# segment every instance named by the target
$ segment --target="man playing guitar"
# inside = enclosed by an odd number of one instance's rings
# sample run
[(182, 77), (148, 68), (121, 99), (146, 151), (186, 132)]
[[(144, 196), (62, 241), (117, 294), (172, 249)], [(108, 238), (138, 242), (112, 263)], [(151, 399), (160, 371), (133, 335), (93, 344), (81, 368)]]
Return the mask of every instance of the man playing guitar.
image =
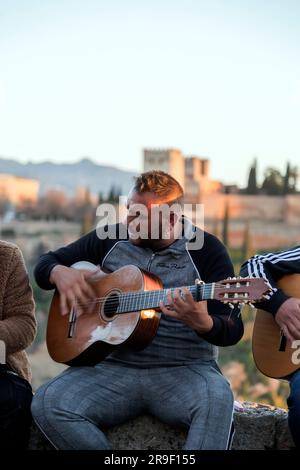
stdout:
[[(102, 430), (148, 412), (170, 425), (181, 425), (189, 430), (184, 449), (225, 449), (229, 447), (232, 427), (233, 397), (229, 384), (220, 371), (217, 364), (217, 346), (233, 345), (239, 341), (243, 334), (243, 326), (238, 307), (232, 308), (215, 300), (195, 302), (187, 289), (177, 289), (167, 304), (160, 304), (162, 315), (157, 333), (152, 342), (141, 352), (124, 348), (113, 352), (102, 362), (92, 367), (70, 367), (60, 375), (41, 387), (33, 399), (32, 410), (34, 419), (55, 447), (61, 449), (109, 449), (109, 442)], [(119, 224), (115, 238), (100, 239), (95, 230), (67, 246), (42, 256), (35, 270), (36, 281), (42, 289), (57, 289), (60, 295), (61, 315), (69, 315), (75, 301), (86, 302), (93, 296), (88, 280), (91, 273), (80, 272), (69, 266), (84, 259), (112, 273), (125, 265), (135, 265), (158, 276), (166, 289), (194, 284), (196, 278), (206, 282), (215, 282), (234, 275), (233, 267), (225, 247), (216, 237), (191, 225), (193, 237), (179, 236), (182, 232), (182, 219), (175, 211), (170, 213), (168, 224), (164, 227), (159, 223), (159, 236), (154, 238), (151, 229), (151, 209), (154, 205), (182, 203), (183, 191), (178, 182), (171, 176), (161, 171), (151, 171), (138, 176), (128, 199), (128, 212), (126, 238), (121, 238)], [(138, 203), (146, 208), (146, 218), (149, 223), (148, 238), (135, 237), (138, 215), (134, 209)], [(204, 237), (202, 247), (193, 250), (190, 246), (197, 234)]]
[[(260, 277), (265, 279), (272, 290), (269, 295), (269, 298), (256, 304), (257, 307), (271, 313), (280, 329), (282, 334), (282, 338), (287, 340), (288, 344), (299, 343), (300, 337), (300, 298), (289, 295), (278, 287), (277, 283), (285, 277), (287, 277), (287, 286), (291, 283), (287, 275), (300, 274), (300, 245), (284, 251), (262, 255), (255, 255), (242, 265), (241, 272), (242, 276)], [(290, 389), (290, 394), (287, 401), (289, 412), (288, 420), (293, 439), (297, 448), (300, 448), (300, 365), (297, 371), (283, 378), (289, 379)], [(300, 292), (299, 281), (297, 291)], [(276, 368), (276, 361), (273, 366)]]

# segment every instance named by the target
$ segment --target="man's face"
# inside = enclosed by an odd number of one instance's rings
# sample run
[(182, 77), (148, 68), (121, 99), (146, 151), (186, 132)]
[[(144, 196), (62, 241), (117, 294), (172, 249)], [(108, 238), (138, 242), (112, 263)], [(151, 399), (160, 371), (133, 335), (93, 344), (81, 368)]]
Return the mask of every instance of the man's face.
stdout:
[(162, 243), (166, 243), (169, 238), (170, 241), (173, 234), (174, 218), (174, 214), (166, 213), (162, 211), (167, 207), (166, 202), (153, 193), (150, 192), (140, 193), (133, 191), (128, 195), (127, 206), (128, 211), (127, 220), (129, 239), (133, 244), (140, 246), (154, 248), (160, 247)]

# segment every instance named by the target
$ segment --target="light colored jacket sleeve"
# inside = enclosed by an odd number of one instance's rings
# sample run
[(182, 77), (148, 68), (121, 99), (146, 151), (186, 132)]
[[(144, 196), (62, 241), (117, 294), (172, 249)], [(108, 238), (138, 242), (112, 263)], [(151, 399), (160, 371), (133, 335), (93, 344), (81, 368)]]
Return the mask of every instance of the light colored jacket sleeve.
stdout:
[(14, 247), (10, 252), (10, 259), (7, 260), (7, 268), (6, 285), (1, 287), (4, 289), (2, 316), (0, 323), (0, 340), (4, 341), (7, 354), (11, 354), (25, 349), (31, 344), (35, 336), (36, 332), (35, 306), (33, 298), (32, 289), (29, 283), (28, 275), (22, 254), (18, 247)]

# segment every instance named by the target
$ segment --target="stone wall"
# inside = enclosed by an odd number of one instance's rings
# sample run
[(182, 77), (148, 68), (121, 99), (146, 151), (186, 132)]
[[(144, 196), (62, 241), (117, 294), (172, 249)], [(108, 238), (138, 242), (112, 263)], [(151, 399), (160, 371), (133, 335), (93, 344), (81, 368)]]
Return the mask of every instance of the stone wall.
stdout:
[[(253, 403), (243, 403), (243, 411), (235, 411), (234, 416), (235, 432), (232, 447), (233, 450), (254, 450), (283, 449), (287, 450), (293, 448), (293, 444), (291, 436), (288, 429), (287, 420), (287, 413), (285, 410), (266, 405), (262, 405)], [(155, 418), (151, 416), (142, 416), (112, 429), (107, 432), (113, 450), (178, 450), (182, 448), (186, 437), (186, 430), (170, 427), (160, 422)], [(32, 429), (29, 449), (52, 449), (35, 425)]]
[(205, 219), (217, 219), (222, 220), (224, 216), (225, 205), (228, 204), (230, 219), (233, 220), (247, 221), (249, 220), (253, 221), (276, 222), (280, 221), (286, 224), (299, 226), (300, 208), (300, 194), (281, 196), (257, 195), (233, 194), (225, 194), (217, 192), (212, 194), (205, 194), (201, 201), (204, 205), (205, 215)]

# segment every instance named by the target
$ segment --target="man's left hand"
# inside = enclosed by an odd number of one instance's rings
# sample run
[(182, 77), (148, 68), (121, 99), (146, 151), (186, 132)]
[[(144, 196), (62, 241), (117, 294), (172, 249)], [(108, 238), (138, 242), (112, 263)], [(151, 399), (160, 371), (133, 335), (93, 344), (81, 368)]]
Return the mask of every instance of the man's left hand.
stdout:
[(213, 321), (207, 310), (207, 302), (205, 301), (195, 302), (191, 293), (186, 287), (174, 290), (172, 295), (170, 290), (167, 295), (167, 306), (160, 302), (160, 309), (164, 314), (177, 319), (181, 321), (191, 328), (198, 332), (200, 335), (208, 332), (213, 328)]

